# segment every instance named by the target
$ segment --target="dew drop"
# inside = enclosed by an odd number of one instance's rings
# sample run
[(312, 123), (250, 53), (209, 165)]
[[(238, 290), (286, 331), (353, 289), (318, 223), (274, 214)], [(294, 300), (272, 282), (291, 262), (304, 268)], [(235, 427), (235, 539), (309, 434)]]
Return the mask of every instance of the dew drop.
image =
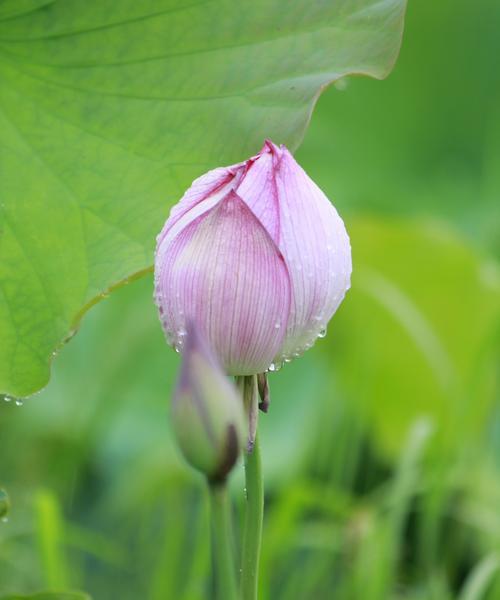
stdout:
[(277, 370), (276, 367), (275, 363), (271, 363), (268, 368), (268, 371), (271, 372), (275, 372)]
[(327, 329), (325, 328), (323, 328), (319, 331), (318, 336), (319, 338), (323, 338), (325, 337), (327, 333)]
[(23, 405), (23, 401), (19, 399), (15, 400), (15, 405), (20, 407), (21, 406)]
[(348, 80), (341, 78), (334, 82), (334, 87), (339, 91), (344, 91), (347, 89), (348, 85)]
[(12, 398), (8, 396), (4, 396), (4, 401), (7, 402), (11, 402)]

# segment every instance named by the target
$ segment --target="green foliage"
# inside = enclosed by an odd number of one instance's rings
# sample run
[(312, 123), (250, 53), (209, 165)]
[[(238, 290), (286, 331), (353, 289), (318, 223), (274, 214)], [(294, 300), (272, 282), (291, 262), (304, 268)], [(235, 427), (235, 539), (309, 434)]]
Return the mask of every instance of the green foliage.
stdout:
[(474, 569), (464, 584), (463, 588), (460, 593), (459, 600), (480, 600), (484, 595), (494, 576), (496, 571), (500, 568), (500, 560), (499, 556), (495, 554), (488, 555)]
[[(500, 596), (500, 462), (498, 266), (500, 130), (498, 126), (500, 15), (496, 0), (421, 0), (409, 4), (407, 34), (398, 66), (386, 83), (352, 78), (344, 91), (332, 88), (321, 98), (298, 158), (340, 209), (352, 236), (354, 256), (353, 286), (330, 326), (328, 336), (298, 360), (270, 377), (271, 407), (259, 423), (267, 493), (260, 598), (276, 600), (497, 600)], [(20, 406), (0, 402), (0, 482), (13, 500), (7, 524), (0, 522), (0, 594), (49, 588), (47, 572), (63, 570), (67, 588), (87, 590), (95, 599), (204, 600), (212, 596), (208, 501), (201, 482), (183, 462), (171, 438), (167, 409), (179, 366), (178, 357), (165, 344), (152, 301), (152, 279), (150, 275), (115, 292), (86, 315), (80, 332), (55, 361), (53, 378), (43, 393)], [(242, 523), (243, 480), (240, 468), (231, 481), (237, 528)], [(21, 10), (28, 2), (0, 3), (0, 10)], [(56, 566), (47, 570), (48, 555)]]
[(9, 497), (6, 491), (2, 489), (0, 489), (0, 519), (4, 519), (7, 517), (10, 507), (10, 502)]
[(242, 160), (258, 150), (266, 137), (297, 147), (321, 88), (349, 72), (384, 77), (395, 60), (401, 37), (404, 0), (312, 3), (307, 0), (288, 2), (262, 0), (246, 3), (131, 0), (60, 0), (52, 2), (31, 1), (20, 4), (5, 1), (0, 8), (0, 61), (1, 201), (0, 392), (23, 397), (43, 387), (49, 379), (50, 355), (74, 332), (83, 313), (111, 288), (151, 267), (155, 237), (168, 214), (168, 210), (194, 178), (210, 168)]
[(381, 86), (362, 78), (353, 78), (337, 93), (326, 94), (321, 97), (305, 143), (296, 155), (306, 169), (341, 209), (341, 214), (365, 211), (386, 215), (437, 216), (460, 230), (479, 247), (490, 249), (500, 258), (500, 100), (500, 73), (498, 69), (498, 29), (500, 21), (500, 4), (495, 0), (438, 0), (420, 0), (408, 3), (403, 43), (394, 72)]
[(0, 600), (91, 600), (89, 595), (78, 592), (38, 592), (38, 593), (27, 595), (12, 595), (12, 594), (0, 596)]
[(363, 219), (349, 222), (354, 264), (352, 288), (338, 318), (332, 321), (332, 332), (323, 348), (336, 365), (335, 378), (339, 377), (349, 402), (360, 407), (376, 429), (382, 444), (388, 451), (398, 452), (412, 422), (422, 414), (442, 423), (438, 437), (444, 444), (455, 445), (472, 434), (482, 435), (485, 420), (490, 413), (497, 394), (497, 363), (500, 340), (498, 325), (500, 321), (500, 268), (492, 258), (477, 253), (449, 230), (438, 223)]

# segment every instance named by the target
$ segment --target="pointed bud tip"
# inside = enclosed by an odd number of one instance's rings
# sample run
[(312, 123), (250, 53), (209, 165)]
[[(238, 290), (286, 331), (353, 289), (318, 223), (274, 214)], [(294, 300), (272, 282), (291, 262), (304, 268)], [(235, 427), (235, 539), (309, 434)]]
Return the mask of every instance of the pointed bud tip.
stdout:
[(286, 146), (283, 144), (278, 145), (274, 143), (271, 139), (267, 138), (266, 138), (264, 142), (264, 144), (262, 148), (261, 153), (268, 152), (280, 156), (285, 149), (286, 151)]

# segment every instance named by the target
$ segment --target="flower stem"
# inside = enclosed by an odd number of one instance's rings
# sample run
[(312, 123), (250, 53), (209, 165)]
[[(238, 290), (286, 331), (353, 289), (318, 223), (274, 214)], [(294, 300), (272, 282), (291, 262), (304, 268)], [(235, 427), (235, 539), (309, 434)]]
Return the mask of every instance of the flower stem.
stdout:
[(264, 504), (264, 492), (261, 466), (260, 449), (257, 435), (252, 450), (245, 453), (246, 501), (246, 512), (243, 538), (242, 557), (241, 587), (243, 600), (257, 600), (259, 562), (261, 546)]
[(233, 541), (231, 535), (231, 520), (229, 499), (228, 498), (227, 486), (225, 482), (209, 483), (211, 507), (212, 533), (212, 545), (215, 561), (217, 598), (220, 600), (237, 600), (238, 596), (234, 560)]

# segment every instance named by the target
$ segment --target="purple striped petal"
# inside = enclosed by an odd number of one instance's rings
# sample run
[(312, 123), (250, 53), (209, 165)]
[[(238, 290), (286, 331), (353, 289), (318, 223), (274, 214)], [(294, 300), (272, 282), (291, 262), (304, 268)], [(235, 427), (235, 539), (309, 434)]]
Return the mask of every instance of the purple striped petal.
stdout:
[(350, 242), (343, 222), (334, 207), (325, 195), (297, 163), (285, 147), (279, 149), (274, 146), (276, 168), (275, 173), (276, 188), (280, 209), (280, 232), (279, 247), (286, 260), (290, 276), (292, 289), (292, 300), (286, 338), (281, 357), (286, 360), (301, 354), (313, 344), (317, 337), (323, 337), (328, 322), (342, 301), (349, 287), (352, 268)]
[[(215, 204), (235, 187), (237, 180), (235, 182), (235, 176), (238, 172), (238, 164), (233, 167), (224, 167), (211, 170), (195, 180), (177, 204), (172, 207), (169, 217), (157, 239), (158, 246), (171, 229), (180, 221), (189, 222), (207, 210)], [(177, 229), (181, 229), (183, 227), (178, 225)]]
[(237, 192), (262, 223), (280, 249), (286, 261), (291, 281), (292, 299), (286, 339), (275, 363), (300, 355), (313, 344), (317, 337), (322, 336), (328, 322), (338, 307), (350, 285), (351, 263), (350, 243), (342, 220), (326, 196), (307, 175), (284, 146), (279, 147), (267, 140), (261, 153), (249, 161), (248, 167), (237, 188)]
[(238, 194), (261, 222), (278, 246), (280, 235), (280, 218), (279, 199), (277, 194), (276, 183), (274, 175), (276, 158), (267, 142), (260, 154), (247, 162), (248, 166), (239, 183), (236, 190)]
[[(206, 338), (228, 374), (247, 375), (265, 371), (280, 350), (285, 335), (290, 309), (290, 280), (284, 260), (276, 245), (261, 223), (237, 194), (231, 191), (224, 198), (214, 201), (212, 195), (182, 214), (178, 220), (165, 229), (157, 247), (155, 277), (155, 297), (168, 340), (178, 348), (182, 348), (187, 320), (192, 320)], [(200, 211), (200, 204), (208, 203), (208, 209)]]

